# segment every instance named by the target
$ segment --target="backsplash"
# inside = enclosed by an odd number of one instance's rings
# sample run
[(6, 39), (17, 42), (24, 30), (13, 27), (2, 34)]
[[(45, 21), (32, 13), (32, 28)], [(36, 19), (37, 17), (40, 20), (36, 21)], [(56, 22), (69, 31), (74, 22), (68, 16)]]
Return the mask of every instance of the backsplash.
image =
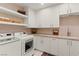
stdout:
[(30, 29), (27, 28), (27, 29), (23, 27), (13, 26), (4, 25), (0, 25), (0, 33), (6, 33), (19, 32), (25, 32), (29, 34), (30, 34)]
[[(37, 30), (38, 35), (39, 34), (43, 34), (54, 35), (58, 35), (59, 33), (59, 28), (41, 28)], [(56, 31), (55, 32), (55, 30), (56, 30)], [(57, 33), (57, 31), (58, 31), (58, 32)]]
[(39, 28), (37, 32), (39, 34), (53, 34), (53, 29), (51, 28)]
[(70, 32), (70, 36), (74, 36), (79, 37), (79, 16), (68, 16), (66, 17), (60, 17), (60, 24), (59, 35), (63, 36), (67, 36), (67, 32), (69, 31)]

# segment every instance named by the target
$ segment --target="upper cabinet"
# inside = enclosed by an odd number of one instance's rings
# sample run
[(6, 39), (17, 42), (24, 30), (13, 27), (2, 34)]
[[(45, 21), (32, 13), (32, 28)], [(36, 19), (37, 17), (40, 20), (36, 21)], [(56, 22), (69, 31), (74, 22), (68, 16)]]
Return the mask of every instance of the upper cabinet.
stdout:
[(71, 3), (70, 5), (71, 13), (79, 13), (79, 3)]
[(44, 28), (50, 28), (55, 27), (59, 27), (59, 16), (57, 10), (57, 8), (55, 7), (48, 7), (50, 8), (46, 8), (38, 11), (37, 14), (37, 18), (39, 26), (39, 27)]
[(79, 15), (79, 3), (65, 3), (58, 6), (59, 15), (69, 15), (67, 14), (72, 15)]
[(30, 8), (28, 10), (28, 24), (29, 28), (36, 28), (37, 26), (36, 22), (37, 24), (36, 20), (37, 22), (36, 18), (36, 14), (35, 10), (34, 10)]
[(0, 7), (0, 13), (4, 13), (8, 15), (10, 15), (21, 18), (27, 18), (27, 16), (17, 12), (3, 7)]
[[(31, 28), (46, 28), (59, 27), (59, 16), (62, 15), (67, 15), (65, 16), (70, 15), (74, 14), (73, 15), (77, 14), (78, 16), (79, 8), (79, 4), (77, 3), (65, 3), (55, 6), (49, 7), (42, 9), (38, 10), (34, 10), (30, 8), (28, 8), (28, 17), (26, 19), (28, 19), (28, 21), (26, 20), (26, 25), (28, 23), (28, 27)], [(25, 16), (23, 17), (25, 18)]]
[(70, 8), (68, 3), (64, 3), (66, 4), (62, 4), (58, 6), (57, 6), (59, 14), (60, 15), (64, 15), (69, 13), (70, 12)]

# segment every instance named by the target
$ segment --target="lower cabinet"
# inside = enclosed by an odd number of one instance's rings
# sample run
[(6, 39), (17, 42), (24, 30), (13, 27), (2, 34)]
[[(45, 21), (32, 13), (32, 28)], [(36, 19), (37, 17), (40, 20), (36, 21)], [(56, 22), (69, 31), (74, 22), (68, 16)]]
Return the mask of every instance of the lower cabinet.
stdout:
[(68, 40), (62, 39), (58, 39), (58, 55), (61, 56), (69, 56), (69, 46), (70, 48)]
[(21, 42), (20, 41), (16, 41), (16, 42), (7, 43), (7, 44), (0, 45), (0, 56), (21, 56)]
[(41, 37), (41, 38), (43, 41), (43, 51), (48, 52), (49, 54), (50, 48), (50, 39), (52, 38), (46, 37)]
[(34, 48), (37, 49), (42, 49), (41, 46), (42, 45), (41, 42), (40, 36), (35, 36), (34, 39)]
[(58, 55), (61, 56), (79, 56), (79, 41), (74, 40), (62, 39), (58, 39)]
[(41, 36), (36, 36), (35, 41), (35, 48), (41, 51), (44, 51), (53, 55), (62, 56), (79, 56), (79, 41), (66, 39), (61, 39), (49, 37)]
[(36, 47), (35, 48), (42, 51), (48, 52), (49, 50), (49, 38), (40, 36), (35, 36), (38, 38), (34, 40), (36, 41)]
[(79, 56), (79, 41), (71, 41), (70, 52), (70, 56)]
[(50, 41), (50, 49), (49, 49), (51, 54), (56, 55), (58, 55), (58, 40), (56, 38), (52, 38), (48, 41)]
[(35, 36), (35, 48), (41, 51), (44, 51), (51, 54), (55, 55), (59, 54), (58, 53), (57, 43), (58, 43), (56, 39), (51, 37), (39, 36)]

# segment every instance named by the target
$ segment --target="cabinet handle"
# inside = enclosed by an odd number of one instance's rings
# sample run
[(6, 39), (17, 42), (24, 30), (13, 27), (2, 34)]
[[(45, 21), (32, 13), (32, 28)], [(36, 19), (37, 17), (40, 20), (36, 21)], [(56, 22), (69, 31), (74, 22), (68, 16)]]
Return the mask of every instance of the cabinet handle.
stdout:
[(67, 45), (69, 46), (69, 41), (67, 41)]
[(71, 47), (72, 45), (72, 40), (71, 42)]

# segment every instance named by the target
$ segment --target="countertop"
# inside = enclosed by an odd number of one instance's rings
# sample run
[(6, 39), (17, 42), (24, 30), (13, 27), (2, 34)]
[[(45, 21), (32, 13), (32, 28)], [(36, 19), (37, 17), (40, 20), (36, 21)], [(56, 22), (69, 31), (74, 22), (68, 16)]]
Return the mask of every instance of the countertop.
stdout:
[(75, 37), (69, 36), (61, 36), (57, 35), (59, 36), (54, 35), (42, 34), (34, 34), (32, 35), (39, 36), (43, 36), (52, 38), (63, 39), (74, 40), (75, 40), (79, 41), (79, 37)]

